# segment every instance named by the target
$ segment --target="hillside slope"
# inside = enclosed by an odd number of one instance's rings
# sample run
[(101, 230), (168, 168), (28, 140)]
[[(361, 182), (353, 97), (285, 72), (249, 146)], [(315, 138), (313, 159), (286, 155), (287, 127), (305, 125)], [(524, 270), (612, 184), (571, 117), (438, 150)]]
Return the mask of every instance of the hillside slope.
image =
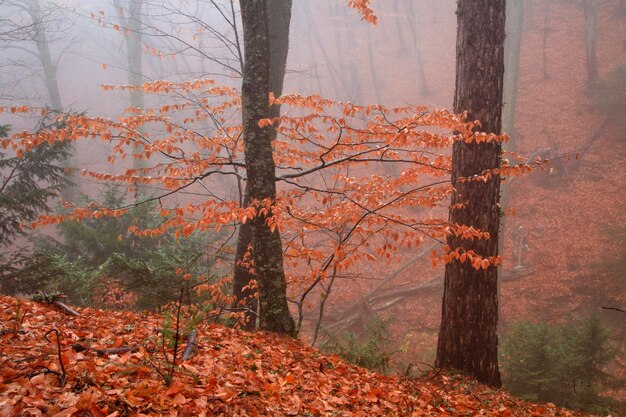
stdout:
[(198, 327), (197, 355), (181, 364), (180, 357), (187, 341), (180, 340), (176, 371), (170, 376), (171, 365), (163, 357), (166, 350), (171, 362), (173, 350), (162, 340), (163, 328), (175, 322), (175, 318), (155, 314), (105, 311), (93, 309), (79, 309), (80, 316), (67, 315), (47, 304), (0, 296), (0, 417), (23, 416), (162, 416), (457, 416), (579, 416), (550, 405), (536, 405), (516, 399), (503, 391), (493, 390), (457, 376), (433, 373), (418, 380), (379, 375), (343, 362), (337, 357), (325, 356), (295, 340), (265, 333), (246, 333), (206, 322)]

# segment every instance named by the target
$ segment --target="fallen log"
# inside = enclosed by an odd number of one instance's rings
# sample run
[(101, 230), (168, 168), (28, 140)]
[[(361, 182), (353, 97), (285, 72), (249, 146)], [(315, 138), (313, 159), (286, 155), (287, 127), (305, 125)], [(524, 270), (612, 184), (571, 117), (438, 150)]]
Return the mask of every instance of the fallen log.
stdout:
[[(366, 323), (377, 313), (390, 308), (404, 301), (408, 297), (413, 296), (440, 288), (443, 284), (443, 276), (436, 276), (414, 286), (402, 288), (385, 289), (381, 291), (378, 285), (378, 292), (370, 291), (358, 301), (339, 313), (338, 319), (332, 320), (331, 318), (331, 323), (325, 326), (326, 330), (333, 332), (343, 331), (361, 326)], [(532, 267), (525, 265), (518, 265), (511, 269), (502, 273), (501, 282), (507, 282), (515, 280), (532, 273)]]
[(48, 294), (40, 290), (38, 293), (31, 296), (30, 300), (37, 302), (46, 304), (50, 304), (54, 306), (63, 313), (74, 316), (80, 316), (80, 313), (58, 300), (61, 298), (65, 298), (65, 295), (61, 293), (55, 292)]
[(54, 301), (52, 304), (54, 305), (63, 312), (69, 315), (76, 316), (80, 316), (80, 313), (79, 313), (73, 309), (63, 303), (59, 301)]
[(71, 348), (76, 352), (84, 352), (90, 350), (101, 356), (105, 356), (123, 353), (133, 352), (137, 352), (140, 348), (136, 346), (123, 346), (115, 348), (111, 348), (101, 349), (95, 348), (77, 343), (71, 345)]
[(183, 361), (186, 361), (192, 358), (195, 354), (197, 350), (197, 341), (198, 333), (196, 329), (194, 329), (188, 333), (187, 338), (187, 345), (184, 351), (182, 358)]

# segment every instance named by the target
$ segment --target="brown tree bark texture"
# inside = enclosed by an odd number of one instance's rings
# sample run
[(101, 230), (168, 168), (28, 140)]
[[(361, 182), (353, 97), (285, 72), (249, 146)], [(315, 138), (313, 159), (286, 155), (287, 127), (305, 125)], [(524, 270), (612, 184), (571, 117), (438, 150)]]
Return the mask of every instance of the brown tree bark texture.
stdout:
[[(497, 387), (501, 385), (497, 357), (497, 328), (498, 310), (497, 287), (497, 268), (491, 265), (485, 270), (475, 270), (469, 262), (463, 263), (455, 261), (446, 265), (442, 314), (442, 319), (437, 350), (436, 366), (457, 369), (488, 385)], [(482, 126), (479, 130), (500, 134), (504, 67), (505, 0), (459, 0), (457, 12), (458, 21), (456, 83), (454, 112), (468, 111), (470, 120), (480, 120)], [(458, 178), (479, 175), (485, 171), (499, 167), (501, 150), (500, 143), (477, 144), (460, 141), (454, 144), (452, 182), (454, 189), (449, 217), (450, 223), (471, 226), (490, 233), (491, 238), (487, 240), (467, 240), (452, 235), (446, 240), (451, 249), (459, 247), (465, 250), (473, 250), (484, 257), (497, 256), (500, 213), (499, 199), (500, 179), (497, 175), (486, 182), (478, 181), (460, 182)], [(453, 208), (458, 204), (462, 204), (462, 208)]]
[[(292, 5), (292, 0), (268, 0), (267, 4), (270, 41), (270, 74), (269, 78), (270, 90), (276, 97), (282, 95), (289, 45), (289, 34)], [(255, 279), (255, 275), (250, 272), (248, 268), (242, 266), (246, 254), (251, 247), (252, 241), (252, 234), (251, 223), (246, 223), (240, 226), (238, 235), (234, 270), (233, 287), (236, 308), (244, 307), (245, 320), (242, 327), (247, 330), (255, 330), (255, 317), (250, 311), (257, 311), (257, 300), (253, 298), (256, 290), (249, 288), (250, 281)], [(247, 181), (244, 193), (244, 207), (250, 204), (250, 192)], [(280, 106), (275, 105), (270, 108), (270, 117), (278, 117), (280, 113)], [(276, 130), (272, 129), (270, 133), (270, 142), (276, 138)]]
[[(250, 201), (269, 199), (273, 201), (276, 197), (275, 168), (273, 157), (271, 127), (258, 127), (258, 121), (271, 115), (268, 97), (270, 89), (270, 50), (267, 0), (249, 0), (240, 3), (244, 38), (245, 59), (242, 88), (242, 106), (244, 149), (247, 178), (248, 197)], [(286, 296), (286, 281), (283, 266), (282, 244), (278, 229), (271, 231), (266, 222), (268, 215), (257, 215), (251, 223), (254, 266), (260, 294), (259, 303), (260, 329), (293, 335), (295, 327), (293, 320), (288, 308)]]

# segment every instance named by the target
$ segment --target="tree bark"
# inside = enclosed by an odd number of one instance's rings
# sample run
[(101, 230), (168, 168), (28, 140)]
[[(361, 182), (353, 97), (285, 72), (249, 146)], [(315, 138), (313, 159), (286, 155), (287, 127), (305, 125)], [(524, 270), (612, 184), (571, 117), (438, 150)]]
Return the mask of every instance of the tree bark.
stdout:
[[(282, 96), (289, 46), (289, 33), (291, 18), (292, 0), (267, 0), (270, 43), (270, 91), (277, 97)], [(248, 268), (243, 266), (246, 255), (252, 248), (252, 236), (251, 223), (248, 222), (240, 226), (237, 243), (233, 283), (233, 294), (235, 298), (235, 307), (244, 309), (244, 319), (242, 327), (247, 330), (254, 330), (256, 317), (254, 313), (258, 308), (258, 300), (254, 297), (256, 290), (248, 286), (255, 277)], [(246, 182), (244, 194), (244, 208), (251, 203), (250, 197), (249, 182)], [(280, 105), (272, 105), (270, 109), (270, 117), (278, 117), (280, 113)], [(277, 134), (275, 129), (270, 129), (270, 141), (274, 140)]]
[[(497, 287), (497, 268), (491, 264), (487, 269), (476, 270), (467, 262), (453, 261), (446, 265), (441, 325), (437, 349), (436, 366), (457, 369), (488, 385), (496, 387), (501, 385), (497, 356), (497, 328), (498, 310)], [(457, 46), (456, 87), (454, 105), (454, 112), (468, 111), (469, 120), (480, 120), (482, 131), (499, 134), (501, 130), (501, 122), (504, 66), (505, 0), (459, 0), (457, 14), (458, 23)], [(496, 174), (486, 181), (458, 181), (462, 177), (470, 177), (500, 167), (501, 145), (497, 142), (481, 143), (458, 141), (453, 145), (453, 160), (452, 183), (454, 188), (449, 217), (450, 223), (475, 227), (490, 234), (490, 239), (463, 239), (452, 234), (447, 239), (448, 246), (453, 249), (459, 247), (464, 251), (472, 250), (484, 257), (497, 256), (500, 213), (499, 199), (500, 177)]]
[[(256, 205), (257, 213), (262, 201), (274, 201), (276, 197), (275, 170), (272, 147), (272, 129), (268, 127), (260, 128), (258, 124), (259, 120), (270, 116), (268, 97), (270, 89), (270, 38), (267, 0), (248, 0), (241, 3), (241, 12), (244, 36), (245, 59), (242, 88), (242, 107), (244, 150), (247, 175), (247, 195), (251, 203)], [(272, 215), (271, 205), (267, 214), (259, 213), (251, 222), (254, 269), (259, 288), (259, 317), (260, 329), (293, 335), (295, 326), (287, 305), (286, 290), (286, 282), (283, 266), (282, 242), (277, 228), (272, 231), (266, 222)]]

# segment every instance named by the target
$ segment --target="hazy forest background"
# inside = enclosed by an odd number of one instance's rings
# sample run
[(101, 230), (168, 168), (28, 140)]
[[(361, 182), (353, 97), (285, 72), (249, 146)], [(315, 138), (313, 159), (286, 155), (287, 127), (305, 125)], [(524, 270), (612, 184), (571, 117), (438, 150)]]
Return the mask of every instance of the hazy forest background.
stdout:
[[(624, 325), (626, 257), (626, 126), (624, 122), (626, 78), (626, 3), (622, 0), (509, 0), (505, 52), (504, 131), (512, 137), (504, 147), (528, 161), (551, 160), (544, 168), (504, 182), (502, 200), (506, 213), (502, 225), (499, 328), (508, 360), (515, 355), (515, 340), (552, 338), (578, 327), (596, 330), (597, 349), (609, 353), (603, 367), (615, 383), (602, 391), (623, 398), (626, 329)], [(103, 91), (102, 85), (116, 86), (161, 80), (182, 82), (211, 77), (217, 85), (240, 88), (242, 71), (236, 33), (229, 19), (240, 17), (229, 1), (129, 0), (92, 1), (0, 0), (0, 106), (30, 106), (115, 119), (129, 106), (155, 109), (172, 101), (165, 94), (139, 95), (123, 90)], [(194, 285), (213, 284), (231, 275), (236, 243), (236, 228), (194, 234), (182, 244), (168, 235), (157, 244), (130, 236), (128, 227), (158, 228), (161, 207), (197, 203), (214, 194), (242, 199), (241, 183), (228, 176), (207, 178), (183, 190), (132, 209), (131, 215), (113, 219), (95, 219), (21, 231), (3, 225), (0, 247), (0, 291), (11, 295), (58, 291), (68, 295), (68, 304), (116, 309), (153, 309), (178, 299), (187, 274), (194, 275)], [(374, 27), (338, 0), (298, 0), (293, 3), (287, 64), (283, 92), (310, 95), (359, 104), (380, 104), (391, 107), (423, 105), (431, 109), (451, 109), (455, 87), (456, 0), (381, 0), (371, 3), (379, 20)], [(336, 274), (332, 290), (316, 286), (311, 297), (297, 306), (302, 317), (301, 339), (383, 372), (412, 372), (433, 363), (441, 317), (443, 265), (432, 266), (431, 252), (442, 248), (434, 239), (415, 248), (399, 247), (370, 260), (363, 258)], [(113, 145), (81, 140), (55, 162), (75, 171), (68, 179), (74, 184), (56, 189), (46, 203), (51, 211), (62, 210), (57, 193), (72, 204), (83, 205), (91, 200), (115, 208), (165, 193), (157, 184), (144, 184), (138, 188), (78, 174), (83, 169), (114, 175), (133, 165), (130, 158), (113, 165), (106, 162)], [(31, 114), (12, 114), (0, 113), (0, 125), (6, 135), (47, 124)], [(0, 189), (0, 221), (8, 222), (14, 197), (5, 193), (11, 165), (0, 165), (3, 185)], [(516, 388), (530, 399), (568, 405), (564, 399)], [(289, 282), (290, 270), (287, 262), (288, 297), (299, 299), (305, 286), (300, 282)], [(419, 208), (421, 216), (446, 216), (447, 207)], [(281, 230), (284, 242), (298, 238), (288, 230)], [(5, 161), (15, 156), (9, 148), (0, 153)], [(141, 17), (132, 18), (132, 5), (139, 6)], [(320, 237), (316, 243), (323, 247), (331, 237)], [(397, 174), (391, 166), (382, 176)], [(514, 391), (516, 381), (509, 379), (509, 387)]]

